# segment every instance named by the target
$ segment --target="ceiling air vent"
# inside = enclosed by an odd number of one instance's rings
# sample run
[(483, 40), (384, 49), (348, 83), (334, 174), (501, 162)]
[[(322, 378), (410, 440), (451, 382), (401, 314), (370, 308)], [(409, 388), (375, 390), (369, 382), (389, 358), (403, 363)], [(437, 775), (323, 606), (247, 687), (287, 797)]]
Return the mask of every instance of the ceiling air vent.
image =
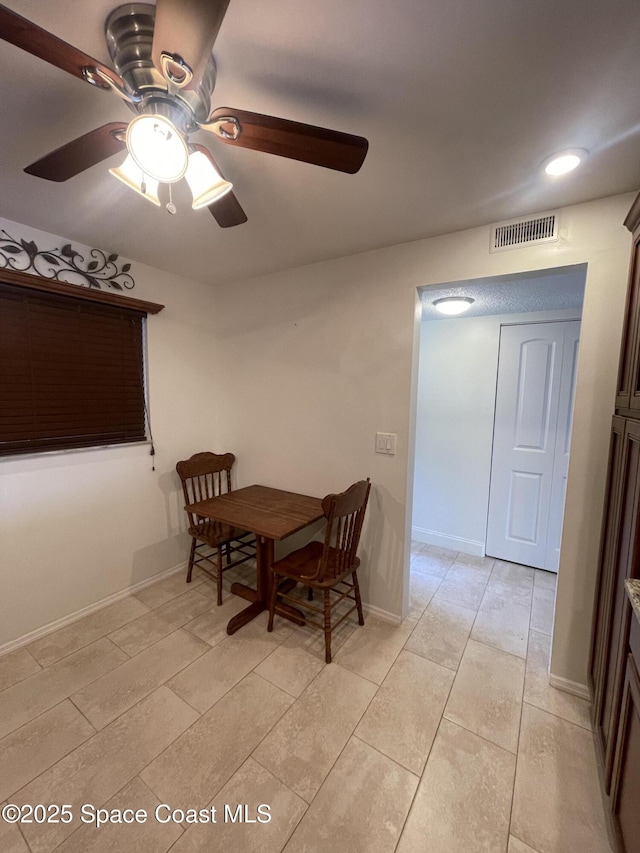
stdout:
[(558, 237), (558, 214), (554, 212), (547, 212), (534, 217), (527, 217), (496, 224), (491, 227), (490, 253), (496, 252), (519, 247), (557, 241)]

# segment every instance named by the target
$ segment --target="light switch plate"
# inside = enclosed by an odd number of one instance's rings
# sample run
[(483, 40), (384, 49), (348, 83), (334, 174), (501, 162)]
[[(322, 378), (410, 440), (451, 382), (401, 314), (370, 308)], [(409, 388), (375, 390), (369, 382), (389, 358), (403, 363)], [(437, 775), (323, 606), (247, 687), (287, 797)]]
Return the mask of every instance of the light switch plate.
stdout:
[(378, 432), (376, 435), (376, 453), (388, 455), (396, 455), (396, 447), (397, 435), (395, 434)]

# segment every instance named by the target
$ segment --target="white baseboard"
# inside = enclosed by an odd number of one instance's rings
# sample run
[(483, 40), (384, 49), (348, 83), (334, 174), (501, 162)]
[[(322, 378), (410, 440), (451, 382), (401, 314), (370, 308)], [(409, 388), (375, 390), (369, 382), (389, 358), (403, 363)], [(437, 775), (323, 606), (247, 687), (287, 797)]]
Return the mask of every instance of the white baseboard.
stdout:
[(412, 527), (412, 538), (417, 541), (474, 556), (485, 557), (485, 543), (477, 541), (440, 533), (419, 527)]
[(368, 614), (388, 623), (395, 624), (401, 624), (401, 617), (382, 609), (363, 602), (363, 610)]
[(42, 637), (133, 594), (138, 591), (171, 575), (186, 569), (188, 561), (184, 561), (158, 574), (125, 588), (117, 592), (62, 618), (48, 624), (0, 646), (0, 657), (16, 649), (29, 644)]
[[(151, 577), (130, 586), (64, 617), (6, 643), (0, 646), (0, 657), (35, 641), (80, 619), (108, 606), (176, 573), (185, 570), (187, 566), (187, 560)], [(363, 603), (363, 608), (366, 613), (392, 624), (400, 624), (402, 620), (399, 616), (377, 607)]]
[(591, 700), (589, 689), (587, 685), (577, 682), (549, 673), (549, 682), (551, 686), (570, 694), (589, 701)]

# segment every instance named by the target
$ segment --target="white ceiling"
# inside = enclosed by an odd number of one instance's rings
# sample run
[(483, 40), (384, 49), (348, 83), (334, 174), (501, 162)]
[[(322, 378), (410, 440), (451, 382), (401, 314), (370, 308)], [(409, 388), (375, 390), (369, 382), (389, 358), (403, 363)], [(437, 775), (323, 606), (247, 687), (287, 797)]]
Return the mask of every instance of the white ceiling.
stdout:
[[(640, 188), (640, 4), (635, 0), (535, 0), (396, 0), (392, 3), (378, 0), (232, 0), (215, 47), (219, 78), (211, 104), (261, 112), (366, 136), (371, 148), (361, 172), (353, 176), (230, 146), (200, 131), (198, 140), (209, 145), (249, 217), (247, 225), (221, 230), (207, 211), (191, 211), (186, 192), (177, 190), (178, 216), (172, 216), (140, 199), (108, 175), (109, 160), (60, 185), (25, 175), (22, 168), (71, 139), (110, 120), (129, 120), (131, 113), (115, 96), (102, 92), (4, 42), (0, 42), (0, 100), (1, 214), (7, 218), (207, 282), (235, 279), (448, 232)], [(7, 6), (104, 62), (109, 60), (103, 37), (104, 20), (118, 0), (8, 0)], [(591, 155), (580, 172), (554, 182), (540, 178), (539, 165), (551, 152), (575, 147), (587, 148)]]
[[(426, 287), (421, 290), (422, 318), (427, 321), (458, 319), (489, 315), (508, 315), (545, 311), (576, 310), (576, 318), (581, 315), (586, 275), (586, 264), (565, 267), (530, 273), (461, 281)], [(450, 296), (470, 296), (474, 301), (470, 308), (457, 318), (445, 316), (434, 307), (433, 302), (437, 299)]]

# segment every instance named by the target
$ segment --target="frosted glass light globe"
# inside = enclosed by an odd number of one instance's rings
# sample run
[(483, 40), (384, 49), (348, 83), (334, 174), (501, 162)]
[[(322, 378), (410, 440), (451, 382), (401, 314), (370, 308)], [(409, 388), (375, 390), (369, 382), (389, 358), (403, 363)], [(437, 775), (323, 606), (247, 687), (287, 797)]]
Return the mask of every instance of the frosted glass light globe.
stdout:
[(182, 179), (187, 169), (189, 154), (186, 142), (182, 135), (168, 119), (160, 115), (141, 115), (132, 120), (127, 129), (126, 142), (129, 153), (143, 173), (163, 183), (172, 183)]

